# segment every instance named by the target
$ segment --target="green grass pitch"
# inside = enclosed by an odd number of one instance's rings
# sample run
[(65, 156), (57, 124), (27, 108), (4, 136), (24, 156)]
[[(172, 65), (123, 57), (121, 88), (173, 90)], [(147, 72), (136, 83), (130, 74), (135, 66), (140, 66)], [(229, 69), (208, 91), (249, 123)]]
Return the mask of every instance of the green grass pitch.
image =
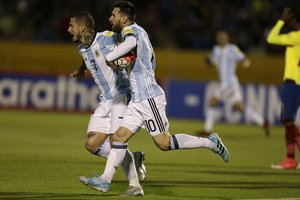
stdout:
[[(116, 173), (109, 193), (103, 194), (86, 186), (79, 182), (78, 176), (82, 175), (89, 176), (96, 172), (101, 174), (105, 164), (105, 160), (87, 152), (84, 147), (85, 132), (89, 118), (89, 114), (36, 112), (32, 111), (0, 110), (0, 199), (64, 199), (68, 200), (79, 199), (141, 199), (145, 200), (172, 199), (226, 199), (300, 199), (300, 170), (270, 170), (270, 164), (275, 163), (284, 158), (285, 154), (283, 127), (272, 127), (270, 137), (266, 139), (260, 127), (247, 125), (217, 124), (216, 129), (230, 152), (230, 162), (225, 164), (219, 156), (206, 149), (182, 150), (162, 152), (156, 148), (150, 137), (145, 131), (141, 131), (130, 140), (130, 150), (135, 151), (143, 151), (146, 155), (145, 163), (148, 171), (147, 181), (142, 182), (145, 193), (145, 197), (119, 197), (127, 188), (128, 184), (121, 168)], [(175, 133), (188, 133), (193, 134), (204, 126), (201, 121), (192, 120), (170, 119), (170, 132)]]

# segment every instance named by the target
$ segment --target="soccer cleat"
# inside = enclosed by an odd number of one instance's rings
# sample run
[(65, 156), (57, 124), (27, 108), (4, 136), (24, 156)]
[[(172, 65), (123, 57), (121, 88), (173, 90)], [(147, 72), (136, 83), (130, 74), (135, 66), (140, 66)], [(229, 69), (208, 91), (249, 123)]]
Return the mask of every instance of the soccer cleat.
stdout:
[(89, 186), (97, 190), (105, 193), (108, 192), (111, 186), (111, 184), (106, 182), (105, 181), (102, 177), (97, 175), (98, 176), (96, 176), (89, 178), (84, 176), (80, 176), (79, 179), (80, 181)]
[(203, 129), (204, 130), (199, 131), (196, 133), (198, 137), (207, 137), (212, 133), (208, 131), (207, 131)]
[(143, 191), (142, 187), (137, 187), (129, 186), (126, 192), (121, 195), (122, 196), (142, 196), (144, 195), (144, 191)]
[(267, 137), (271, 136), (270, 135), (270, 127), (268, 119), (265, 119), (264, 122), (263, 127), (266, 138)]
[(294, 160), (296, 159), (291, 158), (287, 158), (285, 159), (281, 162), (277, 164), (272, 164), (271, 167), (273, 169), (296, 169), (297, 165), (296, 161)]
[(147, 173), (146, 168), (143, 161), (145, 160), (145, 154), (142, 152), (133, 152), (133, 154), (135, 162), (136, 169), (138, 173), (139, 177), (139, 181), (140, 180), (142, 181), (146, 179), (146, 175)]
[(213, 145), (214, 146), (210, 149), (214, 152), (220, 155), (224, 161), (224, 162), (228, 162), (229, 160), (229, 152), (225, 146), (222, 142), (220, 137), (215, 133), (213, 133), (208, 136), (208, 138), (211, 142), (212, 140)]

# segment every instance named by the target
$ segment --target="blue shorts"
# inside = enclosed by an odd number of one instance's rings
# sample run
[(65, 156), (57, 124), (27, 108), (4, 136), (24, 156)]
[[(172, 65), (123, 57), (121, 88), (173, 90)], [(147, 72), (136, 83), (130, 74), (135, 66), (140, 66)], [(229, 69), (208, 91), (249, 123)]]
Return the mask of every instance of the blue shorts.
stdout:
[(292, 120), (294, 121), (296, 116), (297, 110), (300, 104), (300, 85), (296, 85), (294, 81), (290, 80), (286, 80), (283, 85), (282, 90), (282, 96), (281, 94), (282, 103), (281, 120)]

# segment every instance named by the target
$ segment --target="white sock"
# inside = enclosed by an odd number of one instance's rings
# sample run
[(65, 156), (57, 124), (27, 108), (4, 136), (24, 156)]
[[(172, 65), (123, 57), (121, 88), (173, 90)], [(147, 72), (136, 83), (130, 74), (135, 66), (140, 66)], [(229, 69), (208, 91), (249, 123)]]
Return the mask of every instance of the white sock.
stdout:
[(198, 137), (185, 134), (174, 134), (176, 135), (172, 135), (170, 139), (170, 145), (172, 150), (179, 149), (184, 149), (201, 148), (206, 148), (211, 149), (213, 144), (212, 143), (209, 139), (205, 138)]
[(211, 132), (215, 122), (215, 120), (217, 113), (217, 109), (212, 107), (208, 107), (206, 112), (205, 121), (204, 130), (208, 132)]
[(135, 163), (133, 155), (128, 149), (127, 151), (124, 158), (122, 163), (122, 167), (129, 181), (129, 185), (135, 187), (141, 187), (140, 183), (139, 182), (135, 165)]
[(98, 149), (94, 154), (104, 158), (108, 158), (108, 156), (110, 152), (111, 149), (110, 142), (106, 140)]
[(109, 154), (106, 164), (105, 169), (101, 177), (109, 183), (110, 183), (117, 169), (123, 160), (125, 156), (127, 149), (127, 143), (125, 144), (117, 142), (113, 142), (112, 148)]
[(247, 106), (245, 110), (245, 115), (246, 119), (249, 119), (250, 121), (262, 126), (264, 124), (264, 120), (262, 116), (256, 111), (252, 108), (248, 106)]

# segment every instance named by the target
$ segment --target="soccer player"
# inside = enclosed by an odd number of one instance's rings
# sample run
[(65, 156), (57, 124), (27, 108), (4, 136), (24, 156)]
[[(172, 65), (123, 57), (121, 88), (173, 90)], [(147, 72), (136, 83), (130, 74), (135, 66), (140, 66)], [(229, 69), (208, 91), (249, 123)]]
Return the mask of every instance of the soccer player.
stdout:
[[(276, 169), (293, 169), (297, 168), (300, 169), (300, 164), (297, 165), (295, 158), (295, 147), (296, 145), (300, 151), (300, 136), (299, 131), (295, 124), (295, 119), (298, 106), (299, 108), (300, 90), (300, 15), (299, 6), (293, 8), (299, 11), (293, 10), (289, 7), (284, 8), (281, 17), (277, 22), (270, 32), (267, 38), (267, 42), (271, 44), (281, 45), (286, 47), (285, 56), (285, 67), (283, 79), (284, 83), (283, 84), (281, 98), (282, 103), (281, 120), (285, 128), (285, 135), (286, 149), (287, 151), (285, 159), (279, 163), (271, 166), (271, 168)], [(290, 32), (282, 34), (280, 32), (284, 25), (286, 25), (294, 30)]]
[(268, 121), (263, 119), (263, 117), (252, 108), (248, 106), (245, 107), (242, 100), (242, 96), (240, 90), (240, 85), (236, 73), (236, 68), (238, 63), (241, 62), (241, 65), (246, 68), (250, 66), (250, 61), (239, 48), (235, 45), (229, 42), (229, 37), (226, 31), (221, 30), (217, 32), (216, 37), (217, 45), (214, 46), (212, 50), (212, 54), (206, 58), (207, 63), (211, 65), (215, 65), (219, 76), (220, 84), (218, 89), (214, 93), (212, 97), (209, 101), (209, 106), (207, 109), (206, 113), (204, 129), (198, 132), (198, 136), (207, 136), (211, 133), (216, 120), (217, 114), (217, 108), (221, 102), (227, 101), (233, 105), (234, 109), (242, 113), (246, 112), (245, 113), (247, 118), (253, 122), (263, 127), (267, 137), (269, 134), (269, 126)]
[[(117, 37), (115, 33), (108, 31), (94, 33), (94, 21), (91, 15), (86, 12), (79, 12), (71, 16), (68, 31), (72, 37), (73, 42), (80, 43), (78, 47), (78, 51), (82, 58), (83, 62), (79, 69), (74, 72), (71, 75), (77, 78), (83, 78), (86, 69), (89, 70), (100, 92), (100, 102), (93, 115), (91, 115), (90, 121), (87, 130), (87, 137), (85, 145), (87, 150), (96, 155), (107, 158), (111, 149), (108, 137), (117, 130), (126, 110), (129, 99), (129, 80), (122, 71), (113, 72), (115, 71), (106, 65), (104, 56), (108, 54), (111, 48), (117, 44)], [(133, 154), (127, 149), (125, 158), (122, 161), (122, 166), (128, 178), (130, 187), (135, 187), (140, 188), (139, 192), (143, 195), (143, 191), (138, 179)], [(135, 154), (140, 169), (145, 170), (142, 160), (143, 155), (140, 151)], [(143, 171), (142, 178), (145, 178), (145, 171)]]
[[(136, 132), (143, 127), (147, 129), (157, 147), (163, 151), (182, 149), (206, 148), (220, 155), (225, 162), (229, 162), (229, 152), (223, 144), (217, 134), (213, 133), (207, 138), (203, 138), (184, 134), (180, 134), (170, 135), (169, 130), (169, 123), (165, 113), (166, 101), (164, 92), (155, 79), (155, 70), (156, 64), (155, 55), (147, 33), (143, 28), (134, 22), (135, 18), (135, 8), (133, 4), (127, 1), (117, 1), (115, 5), (109, 20), (112, 26), (112, 30), (117, 33), (121, 34), (123, 42), (110, 53), (106, 56), (106, 60), (110, 62), (133, 50), (136, 50), (137, 57), (132, 70), (128, 72), (129, 76), (131, 92), (131, 100), (120, 126), (112, 137), (112, 148), (106, 163), (104, 173), (100, 176), (85, 178), (86, 183), (103, 190), (110, 189), (112, 178), (123, 159), (127, 151), (128, 141)], [(135, 192), (135, 188), (132, 188), (131, 192)]]

